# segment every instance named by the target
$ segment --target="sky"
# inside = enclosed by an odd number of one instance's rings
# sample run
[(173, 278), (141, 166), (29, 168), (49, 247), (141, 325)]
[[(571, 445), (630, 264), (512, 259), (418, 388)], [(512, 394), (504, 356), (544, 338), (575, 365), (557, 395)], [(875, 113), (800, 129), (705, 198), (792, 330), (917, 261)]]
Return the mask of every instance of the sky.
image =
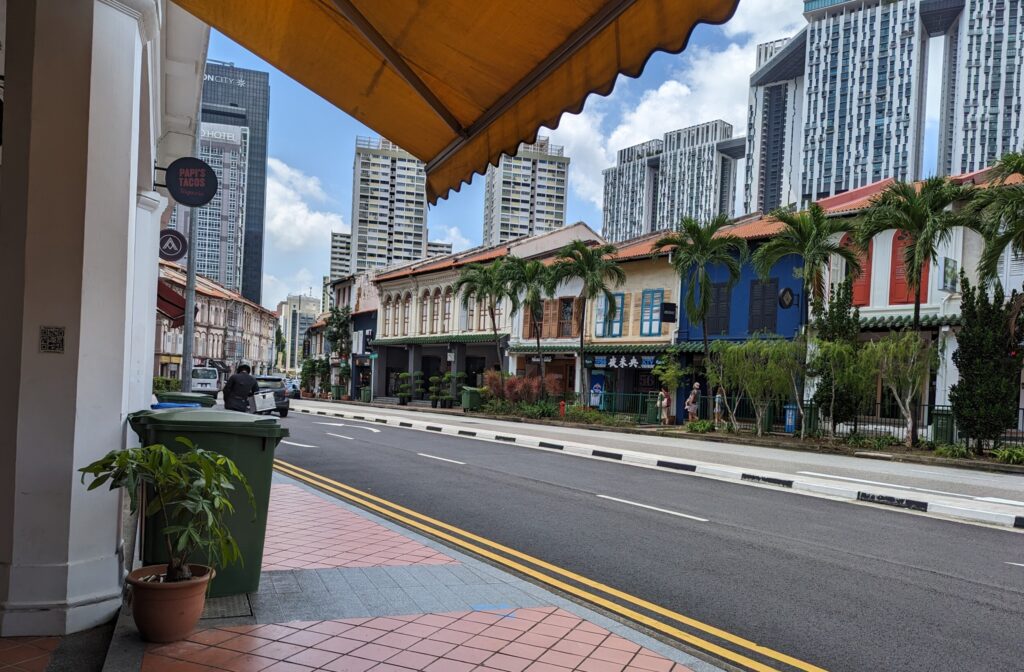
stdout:
[[(584, 221), (597, 231), (601, 230), (602, 170), (613, 164), (618, 150), (680, 128), (717, 119), (732, 123), (735, 137), (745, 134), (749, 77), (754, 68), (756, 44), (793, 35), (805, 24), (802, 0), (742, 0), (733, 18), (721, 26), (698, 25), (686, 49), (679, 55), (655, 54), (637, 79), (620, 76), (612, 92), (606, 98), (591, 94), (579, 115), (564, 115), (555, 129), (542, 130), (571, 157), (566, 222)], [(215, 30), (210, 39), (208, 58), (270, 73), (270, 106), (263, 304), (272, 309), (289, 294), (302, 293), (320, 297), (322, 277), (328, 274), (331, 231), (348, 231), (352, 202), (352, 169), (356, 137), (374, 132)], [(452, 242), (456, 251), (480, 244), (482, 238), (484, 177), (478, 174), (469, 185), (428, 209), (429, 239)], [(934, 139), (937, 135), (938, 96), (928, 95), (925, 172), (934, 164)], [(941, 64), (940, 53), (932, 53), (929, 65)], [(929, 68), (929, 85), (938, 75), (938, 68)], [(737, 171), (742, 186), (743, 163)]]

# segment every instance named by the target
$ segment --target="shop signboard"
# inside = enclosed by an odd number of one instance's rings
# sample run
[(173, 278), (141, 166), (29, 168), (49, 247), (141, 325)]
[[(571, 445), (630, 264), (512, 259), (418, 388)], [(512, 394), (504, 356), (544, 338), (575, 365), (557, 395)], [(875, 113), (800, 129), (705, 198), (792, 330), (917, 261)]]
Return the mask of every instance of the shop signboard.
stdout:
[(205, 162), (195, 157), (182, 157), (172, 162), (166, 169), (166, 186), (169, 192), (176, 202), (189, 207), (199, 207), (205, 205), (211, 201), (217, 193), (218, 185), (217, 177), (213, 168)]
[(652, 355), (613, 354), (615, 355), (594, 355), (593, 360), (592, 367), (596, 369), (652, 369), (656, 365), (657, 357)]
[(662, 302), (660, 312), (661, 321), (665, 323), (674, 324), (677, 320), (677, 303), (668, 303)]

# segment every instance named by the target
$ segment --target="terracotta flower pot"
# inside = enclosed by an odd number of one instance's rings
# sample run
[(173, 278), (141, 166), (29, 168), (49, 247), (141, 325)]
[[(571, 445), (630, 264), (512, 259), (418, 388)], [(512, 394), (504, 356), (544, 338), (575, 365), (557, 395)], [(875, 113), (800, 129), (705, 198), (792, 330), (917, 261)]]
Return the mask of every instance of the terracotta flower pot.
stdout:
[(207, 587), (215, 573), (212, 568), (201, 565), (190, 565), (193, 576), (191, 580), (167, 583), (143, 579), (165, 573), (168, 565), (150, 565), (135, 570), (128, 575), (127, 580), (132, 587), (131, 607), (136, 625), (143, 639), (152, 642), (171, 642), (184, 639), (192, 632), (202, 613), (205, 603)]

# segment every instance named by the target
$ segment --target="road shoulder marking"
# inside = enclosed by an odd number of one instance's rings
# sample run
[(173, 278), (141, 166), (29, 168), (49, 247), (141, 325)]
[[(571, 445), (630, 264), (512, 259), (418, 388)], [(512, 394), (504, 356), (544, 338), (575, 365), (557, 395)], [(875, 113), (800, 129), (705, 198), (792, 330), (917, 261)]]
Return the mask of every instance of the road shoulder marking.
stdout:
[(417, 453), (419, 456), (441, 461), (452, 463), (460, 465), (464, 465), (467, 463), (455, 460), (432, 455), (423, 453)]
[(298, 447), (307, 448), (315, 448), (318, 446), (307, 444), (299, 443), (283, 439), (279, 442), (282, 444)]
[(343, 435), (328, 432), (327, 435), (338, 438), (349, 440), (355, 440), (351, 437), (350, 437)]
[(604, 499), (655, 511), (692, 520), (700, 522), (709, 522), (707, 519), (679, 512), (640, 503), (629, 500), (598, 494), (597, 497)]

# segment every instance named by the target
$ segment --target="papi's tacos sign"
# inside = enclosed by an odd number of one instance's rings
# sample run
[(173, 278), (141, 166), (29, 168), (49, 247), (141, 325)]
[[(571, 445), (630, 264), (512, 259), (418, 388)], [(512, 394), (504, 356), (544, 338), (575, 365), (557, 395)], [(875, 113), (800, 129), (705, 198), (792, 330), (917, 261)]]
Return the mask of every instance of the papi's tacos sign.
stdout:
[(189, 207), (197, 207), (205, 205), (211, 201), (216, 194), (218, 187), (218, 180), (213, 168), (203, 161), (194, 157), (181, 157), (170, 164), (166, 171), (166, 184), (169, 192), (176, 202)]

